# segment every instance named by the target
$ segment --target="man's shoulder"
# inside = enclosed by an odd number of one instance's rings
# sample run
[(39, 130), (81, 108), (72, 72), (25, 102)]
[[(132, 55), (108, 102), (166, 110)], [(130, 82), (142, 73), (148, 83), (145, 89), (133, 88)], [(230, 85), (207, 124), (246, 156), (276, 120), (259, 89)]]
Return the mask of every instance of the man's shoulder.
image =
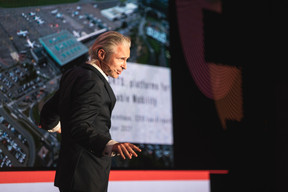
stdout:
[(82, 64), (80, 65), (79, 65), (72, 67), (64, 72), (63, 75), (65, 77), (79, 78), (84, 79), (99, 79), (100, 77), (99, 72), (92, 66), (88, 64)]

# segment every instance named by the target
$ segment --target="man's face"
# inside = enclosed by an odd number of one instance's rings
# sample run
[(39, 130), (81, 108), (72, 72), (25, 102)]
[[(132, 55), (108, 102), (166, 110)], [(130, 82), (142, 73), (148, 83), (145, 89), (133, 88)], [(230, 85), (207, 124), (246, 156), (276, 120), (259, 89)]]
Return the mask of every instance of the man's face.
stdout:
[(107, 70), (106, 73), (109, 76), (113, 78), (118, 78), (122, 71), (127, 68), (127, 60), (130, 56), (130, 49), (128, 46), (120, 44), (121, 45), (116, 46), (114, 50), (114, 53), (111, 54), (109, 59), (108, 60), (107, 65), (108, 65), (110, 69)]

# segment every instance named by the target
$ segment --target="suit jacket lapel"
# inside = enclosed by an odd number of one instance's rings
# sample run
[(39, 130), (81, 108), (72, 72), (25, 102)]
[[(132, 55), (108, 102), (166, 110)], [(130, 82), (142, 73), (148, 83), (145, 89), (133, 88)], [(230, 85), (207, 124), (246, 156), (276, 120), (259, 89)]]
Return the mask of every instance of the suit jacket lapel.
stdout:
[(111, 100), (111, 111), (112, 111), (114, 107), (116, 102), (116, 98), (114, 93), (110, 85), (107, 81), (106, 79), (105, 81), (105, 87)]
[(111, 101), (111, 105), (110, 107), (111, 111), (112, 111), (114, 107), (116, 102), (116, 98), (114, 93), (110, 85), (103, 75), (94, 67), (89, 64), (84, 64), (84, 67), (87, 68), (88, 68), (94, 71), (101, 79), (104, 82), (105, 88), (109, 96)]

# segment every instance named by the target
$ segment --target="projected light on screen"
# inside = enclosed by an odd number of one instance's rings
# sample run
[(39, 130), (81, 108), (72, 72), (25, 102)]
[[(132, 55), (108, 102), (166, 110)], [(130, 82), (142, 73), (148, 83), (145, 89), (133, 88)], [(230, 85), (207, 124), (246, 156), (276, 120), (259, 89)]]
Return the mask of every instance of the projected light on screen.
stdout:
[[(221, 15), (221, 1), (184, 1), (177, 0), (179, 31), (186, 61), (192, 76), (199, 90), (208, 98), (214, 100), (222, 126), (225, 130), (227, 120), (234, 120), (239, 121), (243, 118), (242, 99), (242, 87), (241, 68), (234, 66), (226, 65), (223, 50), (223, 34), (221, 34), (222, 26), (221, 18), (217, 21), (217, 15)], [(217, 14), (209, 14), (211, 12)]]

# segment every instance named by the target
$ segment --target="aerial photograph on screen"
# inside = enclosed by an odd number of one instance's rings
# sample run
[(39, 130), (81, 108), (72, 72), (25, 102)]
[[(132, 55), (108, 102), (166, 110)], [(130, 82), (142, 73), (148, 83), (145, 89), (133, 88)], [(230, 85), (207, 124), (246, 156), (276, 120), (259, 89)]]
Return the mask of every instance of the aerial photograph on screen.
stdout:
[(22, 1), (0, 0), (0, 169), (18, 168), (55, 168), (61, 143), (61, 135), (57, 133), (51, 133), (39, 128), (39, 114), (43, 104), (57, 91), (62, 73), (69, 67), (86, 61), (89, 48), (100, 34), (110, 30), (117, 31), (131, 38), (131, 56), (128, 61), (127, 71), (118, 79), (108, 79), (117, 99), (115, 110), (112, 115), (112, 123), (111, 132), (112, 138), (121, 142), (133, 142), (142, 149), (141, 157), (128, 161), (115, 157), (112, 162), (112, 168), (173, 168), (173, 135), (171, 81), (169, 43), (169, 16), (168, 12), (169, 0), (56, 0), (41, 0), (37, 1), (29, 0)]

